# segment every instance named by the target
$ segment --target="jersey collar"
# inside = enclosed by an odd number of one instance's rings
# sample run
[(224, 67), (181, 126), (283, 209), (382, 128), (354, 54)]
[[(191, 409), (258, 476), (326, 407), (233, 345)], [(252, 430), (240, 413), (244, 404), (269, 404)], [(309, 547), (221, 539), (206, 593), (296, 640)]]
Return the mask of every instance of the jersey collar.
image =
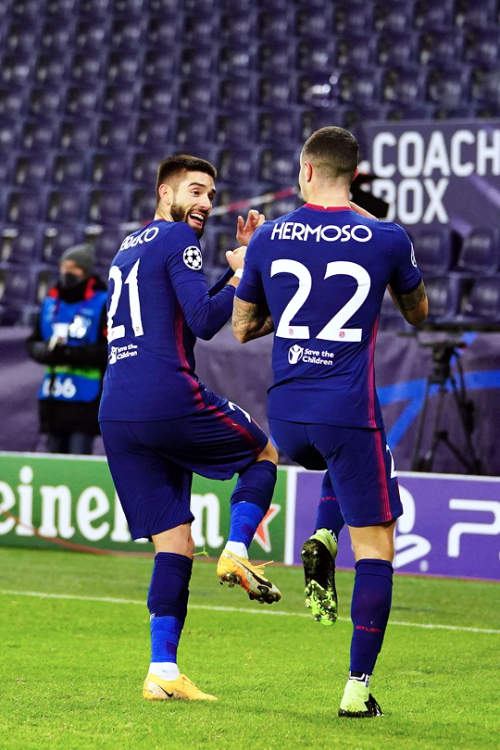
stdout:
[(351, 206), (335, 207), (324, 207), (309, 203), (305, 203), (303, 207), (310, 209), (319, 211), (334, 212), (338, 211), (351, 210)]

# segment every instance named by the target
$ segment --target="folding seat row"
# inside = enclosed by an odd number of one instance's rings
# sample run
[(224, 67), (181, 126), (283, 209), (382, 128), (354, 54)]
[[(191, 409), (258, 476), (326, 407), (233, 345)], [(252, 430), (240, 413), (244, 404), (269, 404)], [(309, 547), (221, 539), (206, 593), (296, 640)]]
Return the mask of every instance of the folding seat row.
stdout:
[(42, 188), (36, 190), (14, 190), (6, 191), (3, 214), (4, 223), (26, 224), (42, 222), (66, 223), (77, 222), (93, 222), (107, 224), (117, 224), (129, 215), (131, 188), (119, 189), (91, 190), (80, 187), (76, 189), (47, 190)]
[(459, 237), (448, 227), (412, 229), (411, 235), (420, 269), (424, 274), (437, 275), (449, 272), (455, 272), (464, 276), (477, 275), (491, 275), (500, 272), (500, 231), (493, 227), (473, 229), (467, 237), (460, 241)]

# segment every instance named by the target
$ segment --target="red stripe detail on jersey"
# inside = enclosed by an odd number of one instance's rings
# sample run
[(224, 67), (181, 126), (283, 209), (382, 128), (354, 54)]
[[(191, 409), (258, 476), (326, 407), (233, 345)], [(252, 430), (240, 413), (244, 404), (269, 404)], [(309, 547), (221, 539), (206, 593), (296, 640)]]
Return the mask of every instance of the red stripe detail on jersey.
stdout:
[(384, 447), (382, 444), (381, 433), (377, 430), (374, 434), (378, 474), (380, 491), (380, 496), (382, 508), (383, 521), (389, 521), (392, 519), (392, 515), (390, 505), (386, 471), (384, 456)]
[(313, 204), (307, 203), (302, 207), (308, 208), (314, 210), (332, 212), (349, 210), (352, 210), (350, 206), (332, 207), (326, 207), (320, 206)]
[(373, 428), (377, 427), (375, 416), (375, 383), (374, 354), (379, 318), (377, 317), (370, 335), (368, 361), (368, 417), (369, 427)]
[(184, 345), (183, 335), (184, 327), (184, 319), (181, 307), (177, 301), (175, 311), (175, 334), (176, 346), (181, 366), (180, 370), (183, 372), (187, 379), (195, 401), (196, 408), (199, 412), (205, 407), (202, 398), (198, 381), (191, 375), (189, 364), (187, 360)]
[(236, 432), (249, 443), (256, 456), (257, 456), (261, 453), (263, 449), (253, 435), (244, 427), (233, 421), (230, 416), (227, 415), (216, 407), (212, 405), (209, 405), (208, 410), (212, 411), (221, 418), (223, 422), (231, 431)]

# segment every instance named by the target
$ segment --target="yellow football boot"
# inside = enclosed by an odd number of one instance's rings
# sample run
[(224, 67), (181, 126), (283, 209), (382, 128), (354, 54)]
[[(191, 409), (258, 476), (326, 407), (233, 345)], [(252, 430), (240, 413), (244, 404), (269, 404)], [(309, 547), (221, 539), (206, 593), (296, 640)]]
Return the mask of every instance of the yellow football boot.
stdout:
[(272, 603), (281, 600), (281, 594), (278, 588), (268, 579), (264, 575), (264, 567), (271, 563), (265, 563), (258, 565), (253, 565), (248, 559), (240, 557), (227, 549), (224, 549), (219, 559), (217, 567), (217, 573), (221, 584), (228, 583), (229, 587), (233, 587), (236, 584), (240, 585), (248, 594), (251, 600), (256, 600), (262, 603)]
[(149, 673), (144, 683), (143, 690), (143, 697), (148, 700), (168, 700), (173, 699), (196, 700), (203, 700), (216, 701), (217, 698), (209, 694), (205, 694), (196, 687), (192, 681), (182, 674), (176, 679), (171, 681), (167, 681), (151, 673)]

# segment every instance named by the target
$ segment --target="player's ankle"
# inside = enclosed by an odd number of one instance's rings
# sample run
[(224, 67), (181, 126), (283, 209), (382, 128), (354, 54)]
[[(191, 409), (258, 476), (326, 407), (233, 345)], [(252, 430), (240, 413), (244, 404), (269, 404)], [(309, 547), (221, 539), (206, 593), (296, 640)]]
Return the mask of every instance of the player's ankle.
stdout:
[(225, 549), (242, 558), (248, 559), (248, 550), (246, 546), (243, 542), (229, 541), (225, 544)]
[(366, 688), (370, 688), (369, 687), (370, 680), (372, 675), (362, 672), (350, 670), (349, 673), (349, 681), (354, 681), (359, 682), (364, 684)]
[(180, 673), (178, 666), (175, 662), (150, 662), (149, 673), (153, 674), (167, 681), (171, 681), (176, 679), (179, 677)]

